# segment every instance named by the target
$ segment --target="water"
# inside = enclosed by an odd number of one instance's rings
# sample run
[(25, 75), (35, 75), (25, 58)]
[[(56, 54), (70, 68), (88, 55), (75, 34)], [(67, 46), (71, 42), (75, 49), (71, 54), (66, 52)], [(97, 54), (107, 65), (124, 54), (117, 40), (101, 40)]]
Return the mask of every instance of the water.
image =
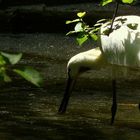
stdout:
[(117, 140), (121, 139), (126, 140), (139, 140), (140, 136), (140, 113), (138, 109), (138, 104), (140, 100), (140, 90), (139, 81), (140, 73), (135, 70), (130, 71), (127, 79), (120, 79), (117, 81), (118, 103), (118, 109), (114, 125), (110, 126), (110, 119), (111, 115), (110, 111), (111, 103), (111, 89), (110, 70), (108, 67), (104, 68), (99, 71), (94, 70), (87, 73), (80, 77), (77, 82), (68, 107), (67, 113), (63, 115), (58, 115), (57, 111), (64, 93), (66, 82), (66, 65), (69, 58), (80, 51), (84, 51), (93, 47), (91, 42), (87, 42), (86, 47), (80, 48), (75, 43), (74, 38), (67, 37), (63, 34), (21, 34), (17, 35), (9, 34), (1, 34), (0, 37), (1, 50), (11, 52), (23, 52), (23, 58), (19, 65), (21, 66), (26, 65), (31, 65), (40, 71), (43, 76), (45, 81), (43, 87), (39, 88), (36, 87), (18, 77), (13, 76), (13, 82), (8, 84), (1, 84), (0, 97), (0, 140), (73, 140), (81, 139), (94, 140)]

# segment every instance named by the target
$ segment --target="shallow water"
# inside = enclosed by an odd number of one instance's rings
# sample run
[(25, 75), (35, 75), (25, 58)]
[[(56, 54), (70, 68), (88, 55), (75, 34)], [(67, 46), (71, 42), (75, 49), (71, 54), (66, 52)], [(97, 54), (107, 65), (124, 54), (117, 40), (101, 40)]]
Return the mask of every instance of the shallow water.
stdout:
[(95, 70), (89, 72), (79, 78), (74, 89), (68, 108), (67, 113), (63, 115), (58, 115), (57, 112), (59, 106), (62, 98), (66, 83), (66, 64), (68, 59), (75, 54), (81, 51), (84, 51), (92, 47), (92, 42), (88, 42), (85, 47), (81, 48), (76, 45), (73, 38), (67, 37), (62, 34), (20, 34), (16, 35), (10, 34), (1, 34), (0, 37), (1, 50), (11, 52), (23, 52), (23, 58), (19, 65), (21, 66), (26, 65), (30, 65), (38, 69), (44, 77), (45, 82), (43, 87), (39, 88), (36, 87), (18, 77), (13, 77), (13, 83), (5, 84), (1, 84), (0, 97), (0, 140), (73, 140), (82, 139), (97, 140), (117, 140), (121, 139), (126, 140), (139, 140), (140, 136), (140, 112), (138, 109), (138, 104), (140, 101), (140, 90), (139, 81), (140, 73), (135, 70), (130, 71), (126, 79), (121, 78), (117, 80), (118, 103), (118, 108), (114, 126), (110, 125), (111, 112), (110, 114), (111, 100), (111, 89), (110, 70), (108, 67), (104, 68), (99, 71)]

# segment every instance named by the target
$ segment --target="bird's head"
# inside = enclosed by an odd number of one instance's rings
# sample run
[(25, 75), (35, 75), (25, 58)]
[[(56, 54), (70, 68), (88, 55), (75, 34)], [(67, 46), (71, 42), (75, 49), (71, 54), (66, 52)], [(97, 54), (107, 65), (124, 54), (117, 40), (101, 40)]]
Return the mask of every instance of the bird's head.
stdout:
[(66, 88), (64, 96), (62, 101), (58, 112), (60, 113), (60, 114), (65, 112), (68, 104), (69, 98), (74, 86), (76, 80), (80, 73), (80, 70), (82, 65), (81, 65), (83, 61), (83, 56), (80, 54), (76, 54), (78, 55), (73, 56), (69, 61), (67, 65), (67, 72), (68, 76)]
[(67, 65), (67, 71), (68, 75), (71, 79), (75, 79), (81, 74), (93, 68), (95, 68), (95, 69), (99, 67), (101, 60), (101, 52), (99, 48), (95, 48), (97, 49), (94, 49), (84, 52), (78, 54), (72, 57), (69, 61)]
[(64, 113), (66, 110), (69, 98), (74, 86), (76, 80), (79, 75), (84, 72), (92, 68), (97, 68), (99, 63), (102, 62), (101, 51), (98, 49), (93, 49), (82, 53), (80, 53), (72, 57), (69, 61), (67, 67), (68, 77), (67, 84), (64, 96), (62, 101), (58, 112), (60, 113)]
[(83, 56), (80, 56), (79, 54), (74, 56), (69, 60), (69, 61), (67, 65), (67, 70), (68, 76), (72, 79), (76, 79), (80, 74), (80, 70), (82, 66), (82, 63), (83, 59), (82, 61)]

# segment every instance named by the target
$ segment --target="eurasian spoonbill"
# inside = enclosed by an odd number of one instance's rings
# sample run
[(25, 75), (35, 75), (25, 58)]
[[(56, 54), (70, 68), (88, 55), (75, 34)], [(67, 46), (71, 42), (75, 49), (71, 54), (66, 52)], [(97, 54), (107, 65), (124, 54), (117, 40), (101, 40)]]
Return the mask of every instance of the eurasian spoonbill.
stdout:
[[(88, 70), (93, 69), (99, 69), (105, 66), (110, 65), (113, 67), (115, 66), (119, 66), (135, 68), (139, 68), (140, 66), (140, 16), (130, 15), (128, 16), (122, 16), (115, 18), (115, 22), (113, 24), (113, 28), (112, 32), (108, 35), (106, 34), (108, 31), (110, 27), (110, 22), (108, 22), (102, 25), (100, 29), (99, 36), (100, 34), (99, 44), (98, 42), (99, 47), (90, 50), (85, 52), (80, 53), (72, 57), (69, 61), (67, 65), (67, 70), (68, 78), (66, 90), (58, 112), (63, 114), (66, 110), (68, 104), (69, 98), (75, 83), (79, 75)], [(114, 121), (117, 107), (116, 96), (116, 81), (114, 77), (112, 80), (113, 92), (113, 97), (112, 109), (112, 114), (111, 125)]]

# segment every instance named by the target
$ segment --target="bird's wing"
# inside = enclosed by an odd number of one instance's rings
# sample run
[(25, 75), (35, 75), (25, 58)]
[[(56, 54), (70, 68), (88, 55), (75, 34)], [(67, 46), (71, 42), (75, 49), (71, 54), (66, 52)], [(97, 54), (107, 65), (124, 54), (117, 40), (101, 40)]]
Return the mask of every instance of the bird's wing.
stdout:
[(115, 23), (113, 25), (113, 32), (111, 32), (109, 36), (104, 34), (104, 32), (111, 26), (107, 23), (105, 24), (101, 27), (100, 34), (101, 34), (100, 39), (100, 43), (103, 54), (109, 63), (114, 64), (125, 66), (131, 66), (140, 67), (140, 17), (136, 16), (121, 16), (123, 17), (118, 17), (115, 19)]

